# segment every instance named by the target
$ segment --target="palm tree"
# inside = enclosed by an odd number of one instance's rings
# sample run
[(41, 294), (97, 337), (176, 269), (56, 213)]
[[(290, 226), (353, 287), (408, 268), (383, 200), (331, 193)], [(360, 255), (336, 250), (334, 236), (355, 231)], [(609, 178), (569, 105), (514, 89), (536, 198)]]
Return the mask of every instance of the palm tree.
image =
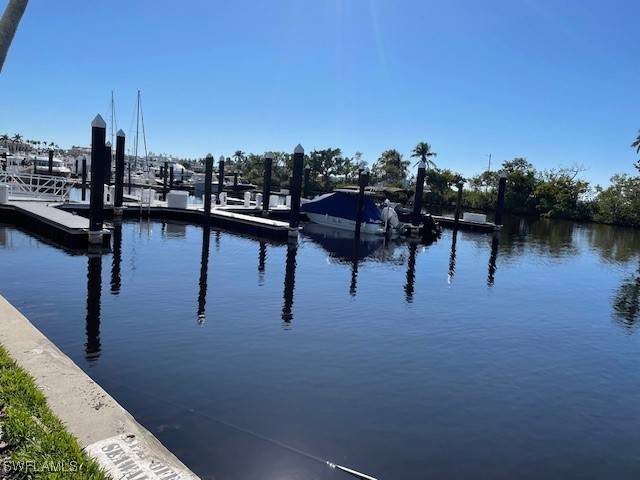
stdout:
[[(631, 147), (636, 149), (636, 153), (640, 153), (640, 129), (635, 140), (631, 145)], [(635, 168), (640, 172), (640, 158), (635, 164)]]
[(8, 51), (17, 30), (19, 23), (28, 4), (28, 0), (9, 0), (8, 3), (0, 20), (0, 73), (1, 73)]
[(12, 142), (14, 145), (14, 152), (17, 151), (18, 151), (18, 147), (21, 146), (23, 136), (17, 133), (12, 137)]
[(640, 129), (635, 140), (631, 145), (631, 147), (636, 149), (636, 153), (640, 153)]
[(412, 157), (419, 157), (426, 165), (427, 169), (431, 167), (436, 169), (436, 163), (430, 158), (437, 156), (437, 153), (432, 151), (429, 143), (425, 142), (420, 142), (415, 147), (412, 152)]
[(5, 134), (4, 134), (0, 136), (0, 143), (6, 147), (8, 147), (10, 139), (9, 135)]

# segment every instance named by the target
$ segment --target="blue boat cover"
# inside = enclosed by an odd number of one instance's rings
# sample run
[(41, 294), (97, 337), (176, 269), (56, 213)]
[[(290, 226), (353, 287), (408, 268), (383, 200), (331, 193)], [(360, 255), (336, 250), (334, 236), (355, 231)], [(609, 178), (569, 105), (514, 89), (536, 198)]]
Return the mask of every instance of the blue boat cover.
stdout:
[[(301, 205), (301, 212), (308, 213), (313, 213), (338, 217), (354, 221), (356, 220), (357, 206), (357, 193), (336, 192), (322, 195), (308, 202)], [(362, 221), (369, 223), (382, 221), (381, 212), (370, 197), (365, 196), (363, 203), (363, 212)]]

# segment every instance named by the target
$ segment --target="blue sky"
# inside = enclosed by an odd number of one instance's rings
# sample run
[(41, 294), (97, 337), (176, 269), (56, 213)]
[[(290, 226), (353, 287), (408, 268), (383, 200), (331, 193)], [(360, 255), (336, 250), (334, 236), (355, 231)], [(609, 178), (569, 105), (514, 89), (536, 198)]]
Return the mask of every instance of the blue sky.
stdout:
[(132, 134), (136, 89), (141, 89), (149, 150), (198, 157), (209, 153), (229, 155), (239, 148), (245, 151), (290, 150), (299, 142), (307, 149), (340, 146), (348, 156), (359, 150), (370, 163), (386, 148), (396, 148), (407, 155), (418, 141), (428, 140), (438, 154), (437, 164), (470, 175), (484, 170), (490, 152), (494, 163), (524, 155), (540, 169), (580, 163), (589, 169), (583, 175), (602, 184), (615, 172), (633, 172), (634, 153), (629, 146), (640, 126), (640, 65), (638, 61), (640, 1), (574, 0), (369, 0), (139, 1), (31, 0), (0, 77), (0, 133), (23, 133), (27, 138), (50, 139), (64, 146), (89, 143), (91, 118), (99, 111), (108, 121), (111, 90), (115, 90), (118, 127)]

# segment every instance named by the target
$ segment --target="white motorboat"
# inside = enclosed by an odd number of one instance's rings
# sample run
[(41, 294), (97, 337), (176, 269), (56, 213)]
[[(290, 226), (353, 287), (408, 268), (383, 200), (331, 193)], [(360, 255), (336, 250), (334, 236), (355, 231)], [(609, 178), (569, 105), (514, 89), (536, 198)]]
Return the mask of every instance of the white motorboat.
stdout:
[[(343, 230), (355, 231), (357, 214), (357, 192), (348, 190), (339, 190), (319, 196), (302, 204), (300, 212), (306, 215), (311, 222), (330, 227)], [(370, 197), (365, 195), (362, 208), (361, 232), (366, 234), (383, 235), (390, 229), (392, 234), (400, 226), (397, 216), (391, 207), (385, 207), (384, 212), (379, 209)]]

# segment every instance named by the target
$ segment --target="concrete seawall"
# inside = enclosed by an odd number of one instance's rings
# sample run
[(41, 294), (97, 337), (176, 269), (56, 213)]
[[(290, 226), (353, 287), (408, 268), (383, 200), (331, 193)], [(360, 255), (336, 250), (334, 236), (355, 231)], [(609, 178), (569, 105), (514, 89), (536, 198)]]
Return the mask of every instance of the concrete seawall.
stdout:
[(0, 342), (16, 362), (34, 378), (39, 389), (45, 394), (49, 407), (58, 416), (88, 454), (116, 479), (145, 480), (191, 480), (199, 479), (105, 391), (89, 377), (38, 330), (16, 309), (0, 295)]

